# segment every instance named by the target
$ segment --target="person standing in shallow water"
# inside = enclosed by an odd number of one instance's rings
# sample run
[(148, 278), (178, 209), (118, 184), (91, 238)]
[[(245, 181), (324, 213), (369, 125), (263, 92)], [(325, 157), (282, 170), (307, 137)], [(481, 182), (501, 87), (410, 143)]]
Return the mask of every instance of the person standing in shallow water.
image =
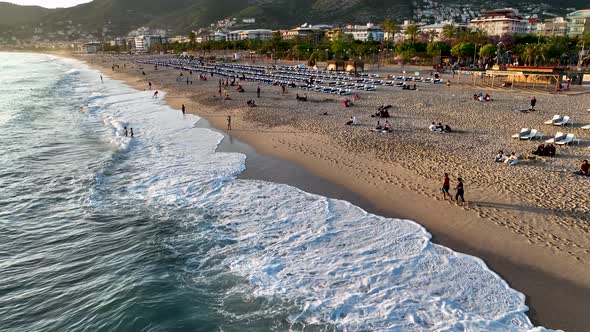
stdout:
[(124, 127), (124, 136), (127, 137), (128, 135), (128, 131), (127, 127)]
[(231, 131), (232, 127), (231, 129), (231, 119), (232, 121), (231, 115), (228, 115), (227, 118), (227, 130), (230, 131)]
[(132, 137), (133, 139), (134, 135), (133, 128), (130, 128), (130, 137)]
[(185, 115), (186, 111), (185, 110), (185, 106), (186, 105), (182, 104), (181, 109), (183, 115)]

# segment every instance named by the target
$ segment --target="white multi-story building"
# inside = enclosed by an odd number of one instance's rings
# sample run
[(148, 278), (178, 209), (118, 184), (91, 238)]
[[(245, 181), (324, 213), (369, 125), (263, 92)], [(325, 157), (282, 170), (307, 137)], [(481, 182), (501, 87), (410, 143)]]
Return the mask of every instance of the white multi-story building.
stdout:
[(285, 30), (280, 30), (281, 38), (285, 40), (291, 40), (297, 38), (318, 37), (318, 39), (329, 30), (333, 29), (333, 26), (329, 25), (316, 25), (304, 24), (300, 26), (293, 29)]
[(253, 30), (244, 30), (240, 32), (239, 37), (240, 35), (240, 40), (244, 40), (248, 39), (253, 40), (268, 40), (272, 38), (272, 30), (264, 29), (255, 29)]
[(469, 23), (469, 27), (481, 30), (492, 36), (501, 36), (507, 34), (513, 34), (518, 33), (523, 34), (527, 33), (527, 27), (529, 21), (521, 17), (516, 9), (510, 8), (504, 8), (502, 9), (498, 9), (487, 12), (473, 19)]
[(211, 41), (225, 41), (227, 36), (225, 33), (221, 32), (216, 32), (212, 33), (208, 36), (208, 40)]
[(239, 41), (240, 39), (240, 33), (243, 31), (241, 30), (234, 30), (236, 31), (231, 31), (226, 33), (226, 40), (229, 41)]
[(548, 20), (537, 25), (537, 34), (548, 36), (565, 36), (568, 30), (567, 25), (567, 21), (562, 17), (558, 17), (551, 20)]
[(110, 46), (115, 47), (127, 47), (127, 43), (125, 39), (120, 37), (118, 37), (110, 41)]
[(583, 10), (579, 10), (571, 13), (566, 16), (567, 22), (568, 34), (570, 37), (581, 36), (586, 32), (590, 31), (590, 9), (585, 9)]
[(166, 38), (161, 36), (149, 35), (141, 35), (135, 37), (135, 48), (136, 52), (147, 52), (150, 48), (151, 47), (155, 45), (160, 45), (166, 42)]
[(384, 40), (384, 30), (379, 26), (375, 25), (371, 23), (367, 23), (366, 25), (350, 25), (345, 27), (343, 31), (344, 34), (348, 34), (352, 36), (354, 40), (365, 41), (376, 41), (380, 42)]

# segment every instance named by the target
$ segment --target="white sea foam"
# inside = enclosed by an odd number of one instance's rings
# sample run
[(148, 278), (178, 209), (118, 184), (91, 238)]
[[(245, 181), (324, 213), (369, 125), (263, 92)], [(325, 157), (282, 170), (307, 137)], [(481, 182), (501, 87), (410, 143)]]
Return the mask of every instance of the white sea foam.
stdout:
[[(431, 243), (429, 233), (421, 226), (411, 221), (386, 218), (370, 214), (346, 202), (309, 194), (287, 185), (257, 181), (236, 179), (245, 166), (245, 155), (214, 152), (223, 136), (208, 129), (194, 127), (199, 118), (191, 115), (184, 117), (164, 104), (162, 100), (152, 99), (150, 92), (136, 91), (115, 80), (94, 86), (97, 91), (89, 102), (89, 108), (102, 118), (115, 145), (122, 147), (121, 129), (126, 125), (135, 130), (135, 138), (125, 140), (134, 144), (127, 152), (134, 162), (143, 165), (142, 172), (127, 175), (131, 181), (129, 193), (154, 204), (196, 208), (214, 219), (213, 226), (224, 230), (218, 236), (234, 240), (234, 244), (212, 249), (208, 254), (224, 258), (223, 263), (230, 271), (250, 281), (247, 290), (236, 288), (235, 292), (248, 292), (256, 296), (294, 304), (298, 309), (290, 314), (290, 321), (305, 324), (334, 324), (340, 330), (447, 331), (543, 331), (533, 326), (525, 314), (527, 310), (522, 294), (512, 289), (480, 260)], [(81, 77), (95, 81), (98, 73), (83, 68)]]

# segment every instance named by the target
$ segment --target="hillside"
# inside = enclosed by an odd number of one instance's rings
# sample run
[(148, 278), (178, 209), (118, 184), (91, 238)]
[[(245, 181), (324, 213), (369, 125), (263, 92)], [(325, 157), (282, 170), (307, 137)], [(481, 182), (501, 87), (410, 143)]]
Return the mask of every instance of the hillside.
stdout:
[(15, 5), (10, 3), (0, 2), (0, 25), (7, 26), (14, 26), (26, 24), (33, 24), (38, 22), (46, 15), (51, 13), (56, 10), (47, 9), (42, 7), (34, 6), (23, 6)]
[[(411, 18), (415, 10), (428, 5), (423, 0), (240, 0), (96, 0), (71, 8), (50, 10), (39, 7), (25, 7), (0, 3), (0, 28), (4, 25), (13, 27), (25, 24), (31, 25), (42, 23), (45, 31), (62, 31), (54, 37), (67, 35), (71, 38), (95, 38), (122, 36), (132, 30), (142, 26), (169, 29), (170, 34), (186, 34), (193, 29), (204, 27), (220, 19), (228, 17), (245, 18), (256, 18), (256, 24), (251, 28), (283, 28), (304, 23), (321, 24), (364, 23), (369, 21), (380, 22), (386, 17), (399, 19)], [(459, 8), (470, 8), (479, 13), (479, 10), (510, 6), (541, 14), (545, 12), (563, 15), (572, 7), (583, 8), (588, 5), (587, 0), (536, 0), (525, 2), (517, 0), (503, 0), (493, 3), (483, 0), (434, 0), (444, 8), (452, 5)]]
[(257, 25), (272, 28), (283, 28), (294, 24), (311, 23), (328, 23), (335, 24), (347, 22), (361, 22), (381, 20), (385, 16), (402, 18), (411, 15), (411, 7), (406, 0), (236, 0), (95, 0), (89, 3), (70, 8), (56, 10), (41, 19), (46, 27), (55, 30), (62, 29), (67, 21), (74, 25), (81, 24), (86, 32), (101, 36), (105, 27), (109, 28), (105, 34), (110, 36), (123, 35), (133, 29), (143, 26), (172, 29), (171, 33), (186, 33), (192, 29), (205, 26), (225, 17), (247, 18), (256, 17)]

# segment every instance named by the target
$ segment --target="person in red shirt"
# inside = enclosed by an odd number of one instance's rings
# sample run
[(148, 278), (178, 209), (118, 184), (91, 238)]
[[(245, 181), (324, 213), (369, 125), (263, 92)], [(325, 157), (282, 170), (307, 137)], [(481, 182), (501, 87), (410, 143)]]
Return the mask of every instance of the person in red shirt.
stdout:
[(447, 194), (448, 195), (452, 202), (453, 198), (452, 195), (449, 193), (450, 189), (450, 181), (449, 177), (447, 173), (444, 173), (442, 184), (441, 192), (443, 193), (443, 199), (446, 199)]

